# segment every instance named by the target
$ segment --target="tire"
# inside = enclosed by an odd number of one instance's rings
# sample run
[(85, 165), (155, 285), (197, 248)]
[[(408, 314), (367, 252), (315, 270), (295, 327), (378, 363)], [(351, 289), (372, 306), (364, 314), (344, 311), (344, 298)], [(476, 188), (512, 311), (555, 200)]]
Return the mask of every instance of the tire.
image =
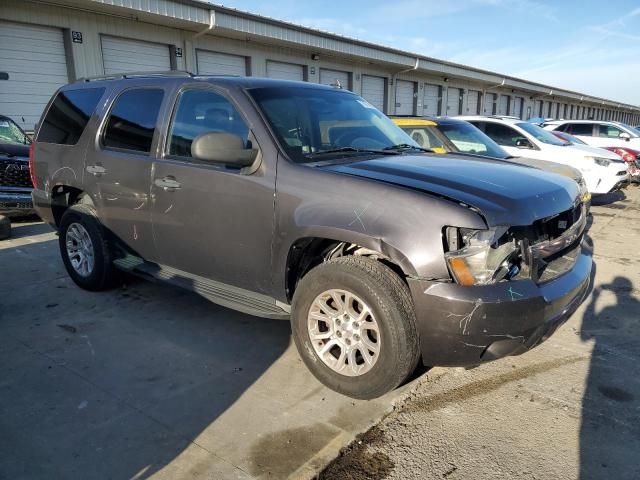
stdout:
[(9, 238), (11, 234), (11, 222), (9, 218), (5, 216), (1, 215), (0, 216), (0, 240), (3, 240)]
[[(354, 398), (363, 399), (376, 398), (396, 388), (410, 376), (416, 368), (420, 355), (414, 308), (408, 287), (397, 274), (381, 262), (364, 257), (348, 256), (328, 261), (314, 268), (301, 279), (294, 294), (291, 317), (293, 337), (302, 359), (314, 376), (332, 390)], [(351, 304), (354, 315), (336, 315), (342, 305)], [(333, 326), (329, 328), (329, 322), (318, 322), (316, 318), (326, 318), (328, 312), (332, 315)], [(329, 338), (313, 341), (311, 332)], [(343, 349), (347, 354), (347, 359), (341, 361)], [(349, 352), (355, 351), (352, 358), (356, 361), (349, 361)], [(350, 346), (346, 346), (347, 337), (351, 338)], [(365, 354), (369, 357), (370, 363), (364, 361)], [(347, 300), (347, 294), (353, 296), (352, 300)], [(313, 331), (308, 325), (319, 327)], [(335, 343), (327, 353), (330, 343)], [(359, 321), (365, 314), (366, 321)]]
[[(112, 263), (112, 253), (103, 228), (97, 217), (96, 210), (92, 206), (79, 204), (68, 208), (62, 217), (59, 228), (59, 243), (60, 251), (66, 270), (75, 283), (82, 288), (91, 291), (98, 291), (107, 289), (115, 285), (119, 275)], [(81, 249), (85, 253), (84, 258), (88, 257), (87, 253), (91, 252), (93, 260), (92, 265), (86, 264), (86, 271), (73, 265), (79, 260), (77, 255), (70, 257), (70, 253), (67, 247), (67, 240), (71, 241), (73, 246), (78, 246), (78, 242), (73, 239), (79, 237), (85, 240), (88, 236), (89, 242), (82, 244), (87, 248)]]

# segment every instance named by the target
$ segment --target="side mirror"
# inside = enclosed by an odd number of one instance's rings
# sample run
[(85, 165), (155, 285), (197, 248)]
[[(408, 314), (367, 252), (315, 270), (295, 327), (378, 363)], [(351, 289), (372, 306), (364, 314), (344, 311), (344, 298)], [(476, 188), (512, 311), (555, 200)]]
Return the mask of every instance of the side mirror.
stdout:
[(257, 149), (245, 148), (242, 140), (239, 136), (228, 133), (209, 132), (198, 135), (193, 141), (191, 147), (191, 153), (192, 157), (199, 160), (223, 164), (240, 168), (249, 166), (253, 164), (257, 155)]
[(516, 146), (517, 148), (526, 149), (532, 149), (532, 145), (531, 144), (527, 139), (521, 138), (516, 141)]
[(621, 139), (625, 139), (626, 141), (630, 141), (631, 137), (631, 135), (630, 134), (626, 132), (623, 132), (619, 134), (619, 138)]

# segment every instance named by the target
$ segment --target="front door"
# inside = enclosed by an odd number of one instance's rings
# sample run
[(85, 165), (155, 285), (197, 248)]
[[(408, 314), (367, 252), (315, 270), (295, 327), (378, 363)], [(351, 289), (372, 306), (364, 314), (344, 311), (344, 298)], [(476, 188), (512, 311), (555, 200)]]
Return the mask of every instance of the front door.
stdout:
[(237, 135), (247, 144), (259, 149), (257, 140), (232, 102), (219, 92), (209, 87), (193, 86), (185, 89), (178, 95), (174, 115), (168, 127), (164, 157), (155, 160), (152, 187), (153, 209), (152, 218), (154, 235), (160, 263), (188, 273), (256, 292), (270, 292), (271, 250), (274, 216), (275, 158), (263, 158), (259, 169), (249, 173), (220, 164), (197, 160), (191, 157), (191, 143), (196, 136), (205, 132), (223, 132)]
[(151, 154), (154, 143), (158, 116), (165, 94), (164, 89), (159, 87), (134, 87), (124, 91), (116, 98), (104, 124), (99, 141), (87, 152), (84, 177), (89, 190), (95, 193), (96, 207), (102, 222), (113, 234), (138, 255), (148, 260), (155, 260), (155, 255), (151, 224), (150, 184), (152, 163)]

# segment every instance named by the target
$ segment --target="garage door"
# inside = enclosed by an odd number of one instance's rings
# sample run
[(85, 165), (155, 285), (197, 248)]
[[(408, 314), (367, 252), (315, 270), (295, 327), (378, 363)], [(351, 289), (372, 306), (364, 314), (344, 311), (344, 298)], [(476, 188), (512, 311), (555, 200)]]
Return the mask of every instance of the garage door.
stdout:
[(304, 67), (301, 65), (286, 63), (271, 61), (267, 61), (267, 70), (266, 68), (267, 77), (272, 78), (286, 80), (304, 81)]
[(0, 113), (10, 117), (27, 130), (33, 130), (44, 108), (56, 89), (68, 82), (68, 78), (62, 31), (57, 29), (46, 27), (0, 22), (0, 70), (9, 74), (9, 79), (0, 81)]
[(441, 86), (437, 85), (429, 84), (424, 84), (423, 111), (423, 115), (436, 116), (440, 115), (441, 99)]
[(482, 112), (486, 115), (494, 115), (496, 112), (496, 105), (497, 94), (493, 93), (486, 93), (485, 95), (484, 106), (484, 112)]
[(467, 94), (467, 102), (466, 113), (470, 115), (476, 115), (480, 113), (479, 106), (480, 92), (473, 90), (469, 90)]
[(514, 97), (512, 104), (511, 112), (510, 114), (519, 118), (522, 118), (523, 112), (523, 98), (521, 97)]
[(447, 108), (446, 115), (451, 116), (461, 115), (461, 104), (460, 99), (461, 95), (461, 91), (459, 88), (455, 88), (449, 87), (447, 90)]
[(398, 115), (414, 115), (414, 99), (415, 83), (413, 82), (401, 80), (397, 80), (396, 85), (396, 106), (395, 113)]
[(347, 89), (351, 89), (350, 80), (350, 73), (341, 71), (326, 69), (320, 69), (320, 83), (326, 85), (335, 85), (340, 84), (342, 88)]
[(505, 95), (500, 95), (498, 104), (497, 113), (499, 115), (508, 115), (509, 100), (509, 96)]
[(366, 75), (362, 75), (362, 97), (368, 101), (372, 105), (382, 112), (385, 112), (385, 79), (381, 77)]
[(202, 50), (196, 50), (197, 72), (204, 75), (222, 75), (245, 76), (247, 73), (246, 57), (242, 56)]
[(103, 36), (101, 39), (104, 70), (106, 75), (127, 72), (166, 71), (171, 70), (169, 47), (167, 44), (154, 43), (116, 37)]

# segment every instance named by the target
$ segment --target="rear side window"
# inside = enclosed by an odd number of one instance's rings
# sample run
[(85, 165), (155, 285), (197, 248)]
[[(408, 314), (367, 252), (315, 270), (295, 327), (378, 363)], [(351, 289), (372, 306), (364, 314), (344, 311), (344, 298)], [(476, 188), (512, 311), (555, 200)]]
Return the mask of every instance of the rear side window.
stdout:
[(164, 94), (162, 89), (143, 88), (126, 90), (115, 101), (107, 122), (103, 139), (103, 145), (107, 147), (137, 151), (146, 153), (150, 152), (156, 124)]
[(517, 146), (517, 141), (522, 139), (527, 140), (524, 136), (515, 130), (505, 125), (494, 123), (486, 123), (485, 128), (485, 134), (487, 135), (497, 143), (504, 146), (515, 147)]
[(599, 124), (598, 127), (599, 136), (601, 137), (614, 138), (618, 138), (623, 132), (622, 130), (614, 126), (610, 125), (603, 124)]
[(104, 87), (83, 89), (59, 92), (47, 113), (40, 128), (37, 139), (40, 142), (69, 145), (75, 145), (82, 134), (92, 114), (105, 91)]
[(593, 125), (588, 123), (570, 123), (565, 130), (568, 133), (572, 135), (593, 136)]

